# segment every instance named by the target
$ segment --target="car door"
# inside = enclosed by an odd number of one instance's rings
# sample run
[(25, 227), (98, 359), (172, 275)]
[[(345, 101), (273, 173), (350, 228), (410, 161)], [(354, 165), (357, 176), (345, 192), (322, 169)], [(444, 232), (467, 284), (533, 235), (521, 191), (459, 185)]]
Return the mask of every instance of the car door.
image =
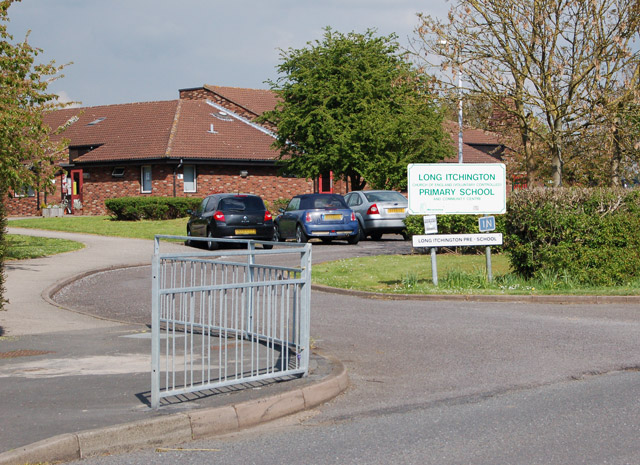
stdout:
[(212, 216), (216, 207), (217, 200), (213, 197), (206, 197), (196, 213), (196, 218), (192, 222), (192, 235), (196, 236), (205, 237), (207, 234), (207, 229)]
[(291, 238), (295, 237), (296, 226), (298, 217), (299, 216), (295, 213), (299, 211), (300, 205), (300, 198), (294, 197), (289, 203), (285, 210), (280, 217), (278, 221), (279, 233), (282, 238)]
[(367, 211), (363, 211), (363, 201), (360, 192), (353, 192), (345, 195), (345, 201), (348, 207), (354, 211), (359, 218)]

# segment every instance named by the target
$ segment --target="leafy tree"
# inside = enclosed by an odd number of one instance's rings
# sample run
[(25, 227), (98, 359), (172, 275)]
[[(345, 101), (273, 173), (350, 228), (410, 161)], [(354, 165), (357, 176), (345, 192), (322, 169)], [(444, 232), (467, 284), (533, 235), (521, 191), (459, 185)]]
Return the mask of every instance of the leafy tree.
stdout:
[(51, 130), (43, 122), (43, 113), (59, 107), (56, 102), (57, 96), (46, 92), (49, 83), (53, 77), (57, 75), (62, 67), (56, 66), (53, 62), (46, 64), (36, 64), (35, 59), (42, 50), (32, 47), (26, 40), (20, 43), (13, 44), (13, 38), (7, 31), (8, 9), (15, 0), (1, 0), (0, 5), (0, 207), (0, 310), (4, 307), (3, 286), (4, 281), (3, 268), (5, 244), (4, 233), (6, 222), (5, 200), (12, 191), (21, 191), (27, 187), (45, 191), (51, 187), (50, 181), (55, 171), (55, 156), (63, 146), (53, 144), (49, 138)]
[(281, 51), (281, 63), (277, 68), (281, 77), (276, 81), (269, 81), (272, 88), (280, 98), (280, 102), (274, 111), (265, 114), (264, 118), (277, 126), (277, 139), (274, 145), (281, 151), (280, 162), (284, 172), (311, 179), (331, 170), (336, 175), (349, 177), (352, 190), (361, 189), (366, 184), (374, 188), (405, 188), (407, 163), (435, 162), (452, 153), (451, 138), (442, 128), (443, 114), (431, 98), (428, 79), (415, 70), (400, 51), (395, 35), (377, 37), (372, 29), (363, 34), (354, 33), (344, 34), (326, 28), (323, 40), (308, 43), (306, 48)]
[[(446, 22), (423, 15), (417, 31), (416, 49), (424, 56), (441, 56), (443, 67), (461, 68), (470, 92), (481, 94), (496, 107), (511, 115), (520, 136), (520, 144), (530, 174), (532, 169), (533, 147), (538, 141), (544, 145), (554, 186), (562, 185), (563, 165), (571, 152), (568, 148), (596, 126), (615, 128), (610, 124), (618, 107), (616, 102), (630, 100), (619, 93), (635, 93), (638, 88), (638, 67), (640, 53), (633, 44), (638, 37), (640, 17), (636, 0), (456, 0)], [(610, 167), (617, 170), (616, 164), (611, 162)]]

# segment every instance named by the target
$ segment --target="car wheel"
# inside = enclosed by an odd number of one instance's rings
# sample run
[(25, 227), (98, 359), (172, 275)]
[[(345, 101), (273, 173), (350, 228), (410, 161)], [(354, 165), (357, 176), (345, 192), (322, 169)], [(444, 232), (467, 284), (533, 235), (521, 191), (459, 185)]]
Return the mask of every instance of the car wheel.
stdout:
[(309, 239), (309, 238), (305, 232), (304, 232), (303, 228), (299, 223), (296, 228), (296, 242), (299, 243), (307, 243)]
[(276, 224), (274, 227), (273, 239), (271, 239), (275, 242), (285, 242), (285, 240), (281, 235), (279, 229), (279, 228)]
[[(218, 249), (219, 245), (216, 241), (210, 240), (207, 242), (207, 246), (208, 250), (214, 250)], [(213, 238), (213, 236), (211, 230), (208, 230), (207, 232), (207, 236), (209, 239)]]
[(347, 240), (349, 244), (353, 245), (358, 244), (358, 243), (360, 239), (360, 233), (349, 236)]
[[(193, 243), (192, 242), (190, 239), (188, 239), (185, 241), (185, 245), (188, 246), (192, 246)], [(187, 236), (190, 237), (192, 236), (190, 228), (187, 228)]]
[(363, 225), (360, 221), (358, 224), (359, 228), (359, 234), (358, 232), (359, 240), (365, 240), (366, 238), (366, 233)]
[(382, 233), (378, 232), (373, 232), (371, 235), (372, 240), (377, 241), (381, 239), (382, 235)]

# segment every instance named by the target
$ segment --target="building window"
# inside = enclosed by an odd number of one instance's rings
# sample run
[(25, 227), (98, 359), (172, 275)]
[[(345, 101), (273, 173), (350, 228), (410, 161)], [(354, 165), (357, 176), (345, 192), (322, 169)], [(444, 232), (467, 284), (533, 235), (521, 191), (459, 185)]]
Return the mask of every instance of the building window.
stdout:
[(195, 165), (184, 165), (183, 170), (184, 178), (183, 176), (184, 182), (184, 192), (186, 193), (193, 192), (197, 192), (196, 179), (196, 169)]
[(142, 166), (141, 171), (141, 193), (152, 193), (152, 166)]
[(35, 191), (33, 187), (27, 186), (23, 186), (22, 188), (15, 191), (14, 192), (14, 197), (35, 197)]
[(112, 177), (114, 177), (119, 178), (124, 177), (125, 172), (125, 168), (123, 167), (114, 167), (113, 171), (112, 172)]

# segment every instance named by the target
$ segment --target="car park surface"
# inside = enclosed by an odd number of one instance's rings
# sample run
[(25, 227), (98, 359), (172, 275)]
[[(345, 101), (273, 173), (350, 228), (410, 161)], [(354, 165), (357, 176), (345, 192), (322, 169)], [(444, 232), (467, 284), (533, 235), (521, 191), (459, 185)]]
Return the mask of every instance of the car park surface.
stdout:
[(364, 191), (353, 191), (345, 195), (345, 201), (350, 209), (355, 211), (358, 220), (361, 233), (360, 238), (370, 237), (375, 240), (380, 240), (383, 234), (393, 233), (402, 235), (406, 238), (406, 228), (404, 221), (407, 213), (408, 201), (403, 195), (396, 191), (382, 190), (366, 190)]
[[(213, 194), (205, 198), (200, 206), (195, 212), (191, 212), (191, 216), (187, 225), (187, 236), (232, 239), (250, 239), (270, 241), (274, 238), (274, 225), (271, 213), (267, 210), (263, 201), (259, 196), (244, 194)], [(207, 247), (211, 250), (218, 248), (218, 241), (206, 241)], [(265, 244), (265, 248), (273, 247)]]
[(275, 220), (276, 233), (278, 240), (283, 241), (289, 239), (293, 239), (302, 244), (312, 238), (318, 238), (325, 242), (330, 242), (335, 239), (345, 239), (351, 244), (356, 244), (359, 240), (359, 228), (355, 213), (346, 204), (343, 197), (337, 194), (305, 194), (293, 197), (286, 208)]

